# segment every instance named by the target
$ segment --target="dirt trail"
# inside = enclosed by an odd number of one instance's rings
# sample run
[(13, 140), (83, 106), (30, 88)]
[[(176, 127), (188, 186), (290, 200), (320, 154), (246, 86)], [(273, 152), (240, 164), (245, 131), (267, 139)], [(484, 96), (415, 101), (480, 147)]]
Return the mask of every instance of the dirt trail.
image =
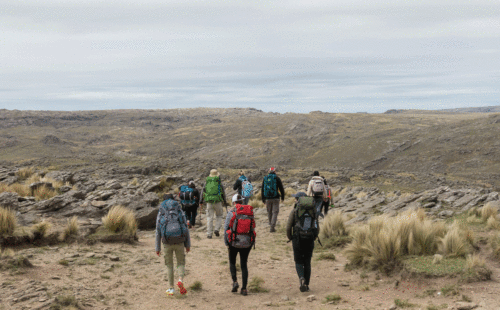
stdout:
[[(263, 286), (270, 291), (266, 293), (250, 293), (246, 297), (230, 292), (231, 286), (227, 252), (221, 237), (207, 240), (205, 230), (192, 230), (192, 250), (187, 255), (185, 285), (189, 286), (196, 281), (202, 282), (204, 288), (198, 292), (190, 290), (185, 298), (166, 296), (165, 267), (162, 257), (157, 257), (154, 251), (154, 231), (143, 231), (139, 233), (140, 240), (136, 245), (118, 244), (98, 244), (91, 246), (79, 244), (18, 250), (17, 252), (28, 257), (35, 267), (24, 272), (2, 271), (0, 283), (0, 309), (48, 309), (54, 298), (61, 295), (74, 295), (83, 309), (262, 309), (270, 307), (284, 309), (387, 309), (393, 305), (395, 299), (406, 300), (416, 305), (413, 309), (425, 309), (432, 304), (439, 309), (456, 309), (464, 294), (472, 299), (472, 305), (477, 305), (479, 309), (500, 309), (500, 301), (498, 277), (500, 273), (500, 264), (488, 266), (493, 270), (493, 281), (460, 285), (460, 295), (444, 297), (437, 292), (448, 284), (457, 284), (457, 279), (426, 279), (403, 281), (400, 276), (387, 277), (374, 272), (344, 271), (345, 259), (339, 250), (334, 251), (337, 259), (333, 261), (313, 259), (311, 291), (307, 293), (300, 293), (292, 255), (291, 243), (287, 243), (285, 233), (281, 230), (272, 234), (268, 232), (266, 210), (257, 210), (257, 243), (249, 258), (249, 278), (259, 276), (265, 280)], [(325, 297), (331, 293), (339, 294), (342, 299), (339, 304), (324, 304)], [(283, 224), (291, 210), (291, 206), (283, 206), (278, 220)], [(308, 295), (314, 295), (316, 300), (308, 301)], [(437, 290), (433, 294), (425, 296), (430, 290)], [(238, 276), (241, 285), (241, 272)]]

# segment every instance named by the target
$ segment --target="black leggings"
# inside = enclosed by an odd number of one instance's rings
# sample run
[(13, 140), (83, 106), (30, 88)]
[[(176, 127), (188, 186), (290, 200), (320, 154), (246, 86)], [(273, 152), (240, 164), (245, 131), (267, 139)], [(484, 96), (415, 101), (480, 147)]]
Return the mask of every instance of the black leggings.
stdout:
[(189, 220), (191, 225), (194, 226), (195, 226), (196, 221), (197, 211), (198, 207), (189, 207), (185, 209), (185, 211), (186, 219)]
[(239, 252), (240, 254), (240, 262), (242, 274), (242, 289), (246, 289), (248, 280), (248, 271), (247, 264), (248, 258), (251, 248), (252, 247), (246, 248), (237, 248), (230, 246), (228, 250), (229, 256), (230, 270), (233, 282), (237, 282), (236, 265), (236, 257)]
[(301, 240), (297, 237), (295, 235), (292, 239), (292, 244), (294, 255), (294, 260), (296, 264), (296, 270), (299, 278), (305, 277), (305, 284), (309, 286), (311, 274), (311, 261), (313, 253), (314, 247), (314, 240)]

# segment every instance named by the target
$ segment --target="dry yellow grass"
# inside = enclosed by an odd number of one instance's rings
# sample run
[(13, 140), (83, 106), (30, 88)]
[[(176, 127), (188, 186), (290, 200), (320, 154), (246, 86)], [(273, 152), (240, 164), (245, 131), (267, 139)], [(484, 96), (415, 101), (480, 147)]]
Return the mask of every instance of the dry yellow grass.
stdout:
[(34, 183), (39, 182), (41, 181), (41, 177), (39, 175), (35, 173), (25, 180), (25, 184), (28, 185)]
[(291, 195), (296, 193), (297, 191), (295, 189), (291, 188), (286, 188), (285, 191), (285, 197), (290, 197)]
[(324, 219), (320, 227), (320, 231), (319, 236), (320, 240), (325, 240), (330, 238), (334, 236), (344, 236), (348, 234), (346, 229), (345, 224), (346, 219), (341, 211), (336, 211), (328, 214)]
[(16, 193), (20, 196), (23, 197), (30, 196), (31, 192), (30, 191), (29, 186), (23, 185), (24, 184), (15, 183), (11, 185), (8, 185), (4, 183), (0, 183), (0, 193), (5, 192), (9, 192)]
[(497, 209), (495, 208), (491, 202), (488, 202), (487, 204), (480, 209), (481, 219), (482, 217), (483, 222), (485, 222), (492, 216), (496, 218), (496, 217), (498, 213)]
[(365, 192), (360, 192), (356, 194), (355, 197), (360, 201), (361, 201), (365, 198), (367, 197), (367, 193)]
[(134, 178), (130, 183), (130, 185), (134, 186), (138, 186), (139, 184), (139, 182), (137, 178)]
[(51, 228), (52, 226), (53, 225), (45, 220), (42, 221), (42, 222), (35, 224), (32, 227), (32, 231), (37, 234), (43, 237), (45, 237)]
[(497, 233), (493, 234), (495, 235), (490, 236), (489, 241), (489, 245), (491, 249), (492, 253), (492, 256), (497, 259), (500, 259), (500, 235)]
[(385, 270), (389, 270), (397, 264), (400, 257), (404, 255), (431, 255), (437, 252), (439, 244), (439, 238), (445, 236), (446, 228), (443, 222), (433, 222), (427, 219), (422, 209), (415, 211), (407, 211), (395, 217), (379, 216), (372, 218), (367, 225), (360, 227), (353, 232), (353, 241), (347, 248), (345, 252), (347, 257), (351, 264), (358, 265), (367, 265), (371, 267), (380, 267)]
[(460, 225), (455, 222), (449, 228), (444, 237), (440, 239), (439, 251), (443, 254), (450, 257), (465, 257), (470, 251), (468, 239), (470, 239), (467, 232), (461, 229)]
[(1, 257), (6, 258), (11, 258), (15, 256), (15, 254), (14, 250), (13, 250), (9, 248), (5, 249), (4, 248), (1, 254)]
[(67, 220), (67, 224), (60, 237), (60, 239), (64, 241), (71, 237), (76, 237), (78, 234), (79, 229), (78, 218), (75, 216), (71, 217), (73, 218)]
[(481, 267), (485, 267), (486, 265), (485, 260), (477, 255), (478, 254), (474, 254), (470, 255), (470, 254), (467, 256), (465, 269), (468, 270), (473, 270), (474, 268)]
[(440, 264), (442, 262), (443, 256), (439, 254), (435, 254), (433, 258), (432, 264)]
[(0, 208), (0, 235), (9, 235), (13, 234), (17, 226), (17, 221), (16, 216), (14, 211), (1, 207)]
[(255, 208), (261, 208), (265, 207), (265, 204), (260, 200), (259, 200), (254, 199), (249, 201), (249, 205), (253, 206)]
[(41, 186), (33, 191), (33, 195), (37, 201), (46, 200), (54, 197), (58, 194), (56, 190), (49, 188), (46, 186)]
[(123, 233), (127, 235), (135, 235), (137, 230), (137, 222), (134, 213), (129, 209), (119, 205), (117, 206), (113, 206), (109, 211), (107, 215), (102, 218), (103, 226), (110, 231), (114, 233)]
[(489, 229), (499, 229), (500, 227), (500, 223), (495, 216), (490, 216), (487, 221), (486, 223), (486, 227)]
[(16, 173), (16, 175), (21, 179), (26, 179), (30, 177), (30, 176), (34, 174), (34, 168), (32, 167), (26, 167), (19, 169)]

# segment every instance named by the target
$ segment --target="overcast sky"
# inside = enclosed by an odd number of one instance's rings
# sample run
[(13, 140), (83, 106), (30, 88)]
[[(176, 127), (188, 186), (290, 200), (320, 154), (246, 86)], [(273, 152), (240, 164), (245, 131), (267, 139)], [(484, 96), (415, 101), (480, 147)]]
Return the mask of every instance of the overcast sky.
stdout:
[(397, 1), (343, 0), (248, 1), (92, 0), (0, 0), (0, 109), (67, 110), (200, 107), (254, 107), (265, 111), (288, 112), (307, 112), (317, 110), (333, 112), (383, 112), (389, 109), (438, 109), (458, 107), (500, 105), (500, 0), (401, 0)]

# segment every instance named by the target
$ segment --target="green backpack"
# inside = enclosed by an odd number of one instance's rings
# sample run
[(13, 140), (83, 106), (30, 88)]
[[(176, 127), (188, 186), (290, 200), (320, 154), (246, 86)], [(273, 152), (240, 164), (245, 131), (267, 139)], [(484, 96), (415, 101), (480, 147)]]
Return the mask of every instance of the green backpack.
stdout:
[(222, 191), (219, 177), (217, 176), (213, 176), (215, 177), (208, 177), (206, 178), (206, 182), (204, 196), (204, 200), (208, 202), (212, 202), (213, 203), (222, 201)]
[(300, 197), (295, 208), (295, 226), (293, 232), (301, 239), (315, 240), (318, 235), (318, 227), (316, 211), (313, 197)]

